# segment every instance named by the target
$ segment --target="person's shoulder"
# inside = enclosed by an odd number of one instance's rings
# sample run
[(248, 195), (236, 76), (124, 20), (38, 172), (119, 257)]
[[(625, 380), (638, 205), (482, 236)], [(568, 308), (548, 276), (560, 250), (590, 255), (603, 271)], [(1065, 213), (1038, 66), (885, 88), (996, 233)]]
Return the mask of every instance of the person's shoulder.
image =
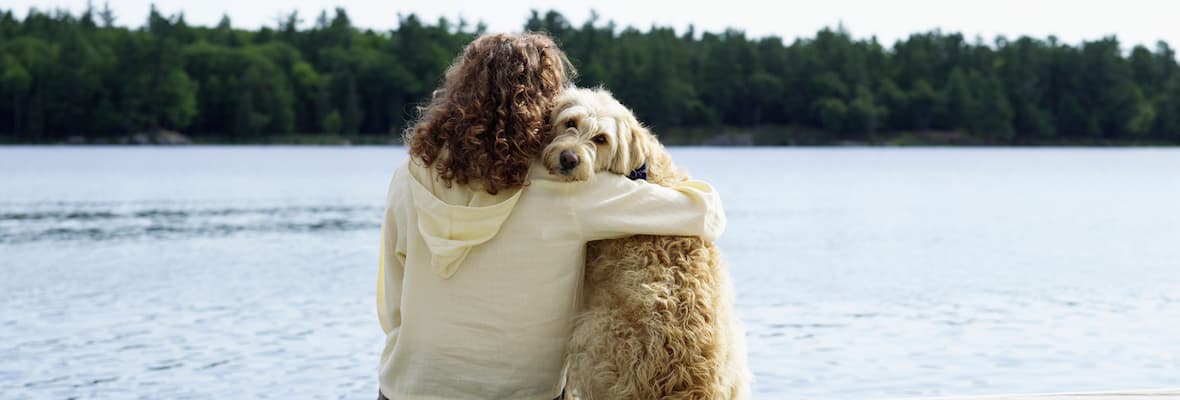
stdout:
[(530, 184), (536, 184), (538, 183), (545, 184), (564, 183), (551, 173), (540, 160), (535, 160), (530, 164), (530, 168), (528, 174), (528, 180)]
[(412, 170), (415, 164), (412, 160), (406, 160), (399, 163), (392, 171), (388, 184), (388, 194), (390, 197), (399, 192), (408, 191), (410, 182), (414, 179)]
[(395, 169), (393, 173), (392, 180), (396, 182), (408, 183), (412, 181), (416, 181), (424, 185), (434, 180), (434, 173), (431, 168), (423, 165), (420, 161), (410, 158), (400, 163)]

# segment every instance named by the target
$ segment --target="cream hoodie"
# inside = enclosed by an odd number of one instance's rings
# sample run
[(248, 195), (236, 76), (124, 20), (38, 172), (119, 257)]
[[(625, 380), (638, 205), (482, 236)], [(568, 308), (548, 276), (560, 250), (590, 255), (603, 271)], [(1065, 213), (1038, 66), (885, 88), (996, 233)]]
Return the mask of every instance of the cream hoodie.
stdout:
[(553, 399), (562, 391), (564, 354), (582, 281), (586, 242), (635, 234), (698, 235), (713, 240), (724, 230), (725, 219), (720, 198), (707, 183), (692, 180), (672, 189), (603, 172), (587, 182), (565, 183), (555, 179), (538, 163), (530, 169), (530, 185), (494, 195), (459, 184), (448, 188), (429, 169), (409, 161), (396, 170), (390, 184), (383, 226), (377, 294), (378, 317), (387, 337), (380, 363), (380, 389), (389, 399)]

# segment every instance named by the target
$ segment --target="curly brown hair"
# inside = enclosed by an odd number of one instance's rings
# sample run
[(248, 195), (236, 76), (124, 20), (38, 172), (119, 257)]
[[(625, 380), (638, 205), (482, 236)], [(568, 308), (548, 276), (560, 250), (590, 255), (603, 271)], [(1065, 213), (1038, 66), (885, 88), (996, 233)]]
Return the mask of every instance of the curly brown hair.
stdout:
[(409, 144), (409, 154), (434, 170), (448, 187), (455, 182), (462, 184), (479, 184), (491, 195), (502, 189), (516, 188), (525, 185), (530, 164), (549, 139), (548, 115), (553, 101), (574, 74), (567, 57), (547, 35), (530, 33), (526, 34), (494, 34), (482, 36), (471, 42), (446, 71), (444, 85), (433, 92), (429, 105), (419, 109), (419, 118), (405, 131), (405, 142)]

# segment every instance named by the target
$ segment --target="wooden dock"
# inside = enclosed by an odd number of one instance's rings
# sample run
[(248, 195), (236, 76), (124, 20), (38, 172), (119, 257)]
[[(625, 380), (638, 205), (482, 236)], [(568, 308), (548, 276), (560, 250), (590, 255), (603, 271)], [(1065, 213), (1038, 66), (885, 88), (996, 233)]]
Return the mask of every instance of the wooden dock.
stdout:
[(1180, 400), (1180, 389), (1172, 389), (1170, 390), (1147, 390), (1077, 393), (1028, 394), (950, 397), (924, 398), (910, 400)]

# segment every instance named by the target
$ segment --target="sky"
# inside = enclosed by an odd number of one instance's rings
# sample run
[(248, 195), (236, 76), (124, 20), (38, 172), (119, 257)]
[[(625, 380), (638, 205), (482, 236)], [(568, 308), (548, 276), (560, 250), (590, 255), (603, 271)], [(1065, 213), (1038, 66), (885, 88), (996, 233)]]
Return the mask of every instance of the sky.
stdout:
[[(805, 1), (709, 0), (653, 1), (631, 0), (600, 0), (592, 2), (518, 0), (447, 1), (441, 0), (354, 0), (345, 2), (326, 0), (109, 0), (120, 25), (141, 26), (152, 3), (166, 16), (183, 11), (188, 22), (195, 25), (215, 25), (225, 13), (236, 27), (255, 29), (262, 26), (274, 26), (278, 16), (297, 10), (308, 27), (321, 10), (343, 6), (355, 26), (383, 30), (396, 28), (399, 14), (415, 13), (431, 23), (441, 16), (455, 21), (461, 17), (473, 23), (483, 21), (491, 31), (520, 31), (531, 10), (558, 10), (577, 27), (588, 19), (592, 9), (598, 13), (602, 22), (613, 20), (619, 27), (632, 26), (645, 30), (652, 25), (671, 26), (682, 32), (690, 23), (699, 31), (719, 32), (729, 28), (741, 29), (754, 38), (775, 35), (791, 41), (798, 37), (812, 37), (820, 28), (842, 25), (858, 39), (874, 36), (887, 45), (912, 33), (940, 29), (946, 32), (962, 32), (970, 39), (979, 36), (989, 43), (997, 34), (1013, 38), (1024, 35), (1042, 38), (1055, 34), (1062, 42), (1074, 44), (1116, 34), (1126, 49), (1138, 43), (1153, 49), (1157, 40), (1166, 40), (1173, 48), (1180, 47), (1180, 0), (992, 0), (978, 1), (942, 0), (814, 0)], [(31, 7), (43, 10), (61, 8), (79, 12), (85, 8), (87, 0), (3, 0), (0, 8), (15, 10), (21, 17)], [(104, 0), (92, 0), (100, 7)]]

